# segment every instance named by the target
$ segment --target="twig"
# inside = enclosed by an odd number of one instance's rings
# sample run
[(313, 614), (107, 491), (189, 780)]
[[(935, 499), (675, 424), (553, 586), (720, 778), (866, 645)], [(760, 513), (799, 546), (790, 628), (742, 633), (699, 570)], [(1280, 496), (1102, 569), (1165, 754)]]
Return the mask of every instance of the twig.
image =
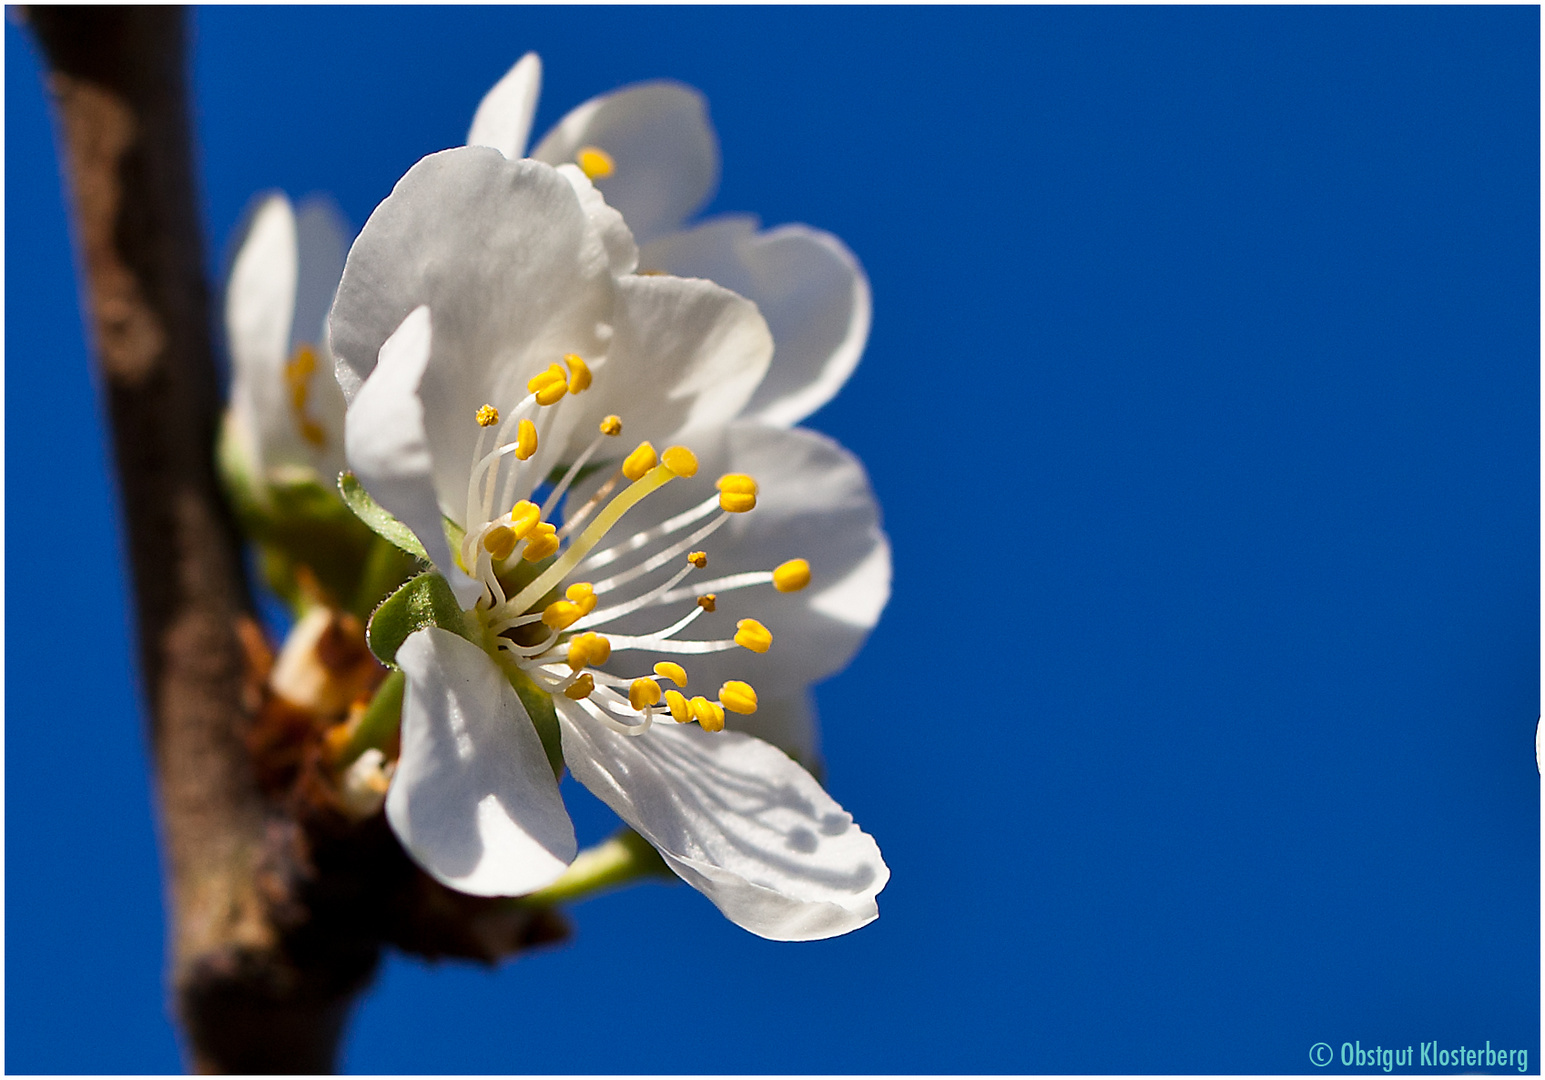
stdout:
[[(219, 404), (202, 261), (185, 72), (185, 14), (180, 8), (35, 8), (25, 14), (46, 55), (83, 274), (82, 291), (111, 426), (136, 606), (140, 662), (148, 695), (172, 928), (170, 979), (192, 1066), (206, 1072), (330, 1072), (350, 1005), (372, 977), (383, 943), (422, 955), (469, 957), (487, 962), (567, 932), (553, 912), (460, 896), (432, 882), (410, 864), (379, 816), (357, 825), (335, 811), (303, 770), (292, 788), (279, 794), (261, 788), (250, 726), (267, 705), (262, 678), (263, 638), (252, 619), (239, 538), (221, 497), (213, 464)], [(302, 760), (317, 747), (291, 744), (285, 753)]]

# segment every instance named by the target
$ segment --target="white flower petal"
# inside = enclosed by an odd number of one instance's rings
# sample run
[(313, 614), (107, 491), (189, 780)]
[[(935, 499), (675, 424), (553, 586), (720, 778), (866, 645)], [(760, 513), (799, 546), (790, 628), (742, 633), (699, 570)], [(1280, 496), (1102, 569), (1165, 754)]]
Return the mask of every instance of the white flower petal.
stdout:
[[(734, 515), (699, 546), (708, 553), (708, 565), (687, 578), (679, 588), (697, 591), (702, 582), (746, 572), (768, 571), (793, 558), (808, 560), (812, 582), (799, 592), (779, 593), (768, 584), (719, 593), (715, 611), (699, 618), (680, 638), (706, 640), (732, 638), (739, 619), (756, 618), (772, 632), (774, 644), (765, 655), (741, 649), (678, 658), (691, 678), (691, 692), (713, 696), (725, 680), (743, 680), (771, 698), (787, 696), (845, 666), (867, 636), (889, 596), (890, 554), (874, 496), (860, 461), (832, 440), (806, 428), (787, 429), (741, 421), (692, 442), (701, 467), (695, 480), (676, 479), (633, 511), (620, 538), (688, 509), (713, 493), (713, 481), (727, 472), (750, 474), (759, 484), (758, 503), (751, 512)], [(640, 635), (662, 628), (691, 609), (691, 594), (672, 605), (648, 608), (595, 627), (595, 632)], [(682, 564), (672, 560), (669, 565), (603, 595), (602, 606), (614, 605), (645, 592)], [(659, 548), (655, 545), (594, 572), (596, 582), (634, 565)], [(613, 654), (608, 670), (629, 672), (650, 652), (630, 650)], [(599, 477), (575, 496), (582, 499)]]
[(464, 608), (470, 607), (482, 593), (482, 586), (459, 569), (449, 550), (435, 489), (421, 389), (432, 352), (432, 322), (429, 308), (423, 305), (410, 313), (397, 331), (380, 347), (378, 363), (355, 397), (345, 417), (345, 440), (348, 460), (361, 483), (377, 502), (410, 528), (419, 539), (436, 568), (444, 575)]
[(225, 305), (225, 323), (232, 364), (232, 401), (253, 467), (259, 472), (279, 462), (269, 460), (279, 444), (295, 440), (284, 378), (294, 312), (298, 266), (295, 217), (288, 199), (278, 192), (265, 199), (253, 213), (228, 277)]
[(420, 866), (445, 885), (473, 895), (522, 895), (551, 883), (576, 856), (575, 835), (538, 736), (518, 698), (493, 661), (476, 646), (447, 631), (432, 627), (412, 633), (398, 650), (397, 659), (407, 678), (402, 727), (402, 751), (386, 802), (387, 817), (396, 835)]
[(573, 162), (581, 148), (595, 146), (613, 158), (614, 172), (596, 183), (609, 204), (621, 211), (640, 244), (674, 230), (707, 200), (718, 179), (717, 141), (708, 120), (706, 101), (698, 91), (677, 83), (661, 81), (640, 84), (592, 99), (574, 109), (538, 144), (531, 156), (554, 165)]
[(816, 940), (849, 932), (871, 922), (878, 914), (875, 898), (890, 876), (876, 844), (806, 771), (779, 750), (755, 738), (730, 731), (709, 734), (695, 725), (677, 725), (667, 719), (638, 737), (613, 732), (563, 701), (559, 705), (565, 759), (575, 776), (656, 847), (674, 871), (711, 900), (732, 921), (757, 935), (775, 940)]
[(536, 53), (528, 51), (484, 97), (477, 108), (467, 139), (467, 144), (486, 146), (499, 150), (505, 157), (513, 160), (523, 157), (539, 95), (542, 71), (540, 59)]
[[(338, 381), (349, 396), (370, 373), (381, 342), (421, 303), (434, 310), (434, 362), (424, 376), (421, 394), (434, 479), (442, 509), (460, 524), (465, 512), (466, 486), (479, 429), (472, 419), (484, 403), (508, 410), (526, 395), (526, 381), (570, 351), (588, 359), (605, 354), (614, 289), (607, 251), (570, 184), (556, 169), (530, 160), (510, 161), (487, 147), (466, 147), (431, 155), (415, 165), (373, 213), (351, 250), (331, 318), (331, 346), (338, 359)], [(573, 427), (574, 410), (564, 407), (547, 439), (559, 450)]]
[(343, 269), (349, 244), (349, 229), (331, 200), (313, 197), (302, 201), (296, 211), (296, 238), (299, 258), (294, 318), (291, 333), (290, 355), (303, 344), (313, 347), (317, 355), (317, 365), (307, 381), (306, 416), (323, 434), (324, 444), (303, 443), (292, 412), (289, 422), (297, 437), (297, 448), (329, 486), (346, 466), (343, 443), (343, 423), (347, 405), (334, 373), (335, 362), (327, 345), (327, 319)]
[(711, 282), (663, 276), (630, 276), (618, 279), (616, 331), (605, 366), (597, 369), (594, 387), (568, 407), (583, 408), (584, 430), (593, 432), (602, 415), (619, 414), (625, 424), (622, 440), (630, 448), (644, 438), (655, 442), (658, 448), (720, 426), (739, 412), (763, 376), (773, 351), (772, 337), (753, 303)]
[(856, 258), (835, 236), (803, 225), (788, 225), (758, 234), (754, 217), (726, 217), (654, 241), (639, 255), (642, 266), (680, 276), (707, 278), (756, 302), (773, 335), (776, 347), (772, 364), (743, 415), (782, 427), (797, 423), (833, 397), (849, 377), (862, 355), (870, 327), (871, 301), (868, 281)]
[(813, 696), (806, 690), (775, 698), (759, 692), (757, 711), (752, 714), (726, 713), (727, 729), (753, 736), (782, 750), (808, 769), (813, 769), (820, 763), (819, 742), (819, 725)]
[(603, 196), (577, 165), (558, 165), (558, 170), (572, 185), (586, 213), (606, 248), (613, 275), (633, 274), (638, 264), (638, 247), (620, 212), (607, 204)]
[(325, 341), (327, 319), (344, 267), (350, 240), (348, 227), (331, 201), (321, 197), (311, 197), (300, 202), (295, 215), (295, 232), (298, 263), (295, 290), (294, 316), (289, 345), (291, 350), (302, 344), (317, 345)]

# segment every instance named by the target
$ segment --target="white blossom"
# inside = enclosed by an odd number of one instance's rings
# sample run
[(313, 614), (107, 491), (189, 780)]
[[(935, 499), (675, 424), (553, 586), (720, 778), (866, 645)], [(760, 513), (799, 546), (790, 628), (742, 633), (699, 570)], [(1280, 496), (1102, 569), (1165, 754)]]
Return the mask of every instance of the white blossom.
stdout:
[(888, 871), (875, 844), (801, 766), (773, 746), (732, 728), (765, 708), (800, 710), (809, 684), (839, 668), (863, 640), (889, 594), (889, 552), (862, 466), (827, 438), (744, 414), (767, 370), (774, 344), (756, 305), (711, 281), (636, 272), (638, 253), (629, 229), (574, 163), (553, 167), (471, 146), (430, 156), (411, 169), (372, 216), (350, 253), (330, 324), (339, 382), (350, 401), (345, 427), (348, 461), (369, 493), (416, 534), (464, 610), (459, 626), (417, 629), (395, 654), (407, 681), (400, 757), (385, 808), (403, 845), (436, 878), (460, 890), (487, 895), (528, 893), (554, 880), (575, 856), (575, 840), (538, 732), (516, 687), (551, 700), (568, 769), (659, 850), (668, 864), (737, 923), (764, 937), (795, 940), (840, 935), (872, 920)]
[(232, 364), (231, 423), (244, 458), (254, 477), (315, 475), (329, 489), (344, 466), (342, 435), (345, 401), (333, 377), (334, 362), (326, 341), (326, 318), (343, 268), (348, 242), (345, 227), (329, 202), (319, 199), (305, 200), (297, 211), (281, 192), (264, 197), (252, 212), (228, 276), (225, 300), (225, 326)]
[[(620, 211), (640, 246), (640, 265), (646, 269), (711, 280), (756, 302), (773, 335), (777, 347), (770, 370), (745, 408), (743, 415), (784, 427), (797, 423), (836, 395), (859, 361), (870, 329), (870, 286), (856, 258), (836, 236), (798, 223), (759, 232), (758, 218), (747, 214), (724, 215), (693, 226), (685, 223), (712, 195), (720, 171), (718, 146), (703, 96), (695, 88), (661, 79), (634, 85), (591, 99), (572, 110), (529, 151), (532, 158), (554, 165), (578, 163), (610, 205)], [(536, 53), (527, 53), (485, 96), (475, 114), (467, 144), (491, 146), (512, 159), (525, 155), (541, 83), (541, 65)]]

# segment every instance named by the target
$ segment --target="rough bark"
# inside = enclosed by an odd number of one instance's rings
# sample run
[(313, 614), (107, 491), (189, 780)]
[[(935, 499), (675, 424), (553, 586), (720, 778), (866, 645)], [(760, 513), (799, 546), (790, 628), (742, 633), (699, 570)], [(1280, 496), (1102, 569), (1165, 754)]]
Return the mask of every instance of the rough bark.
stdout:
[[(372, 977), (383, 943), (423, 955), (468, 957), (487, 961), (565, 933), (556, 915), (456, 895), (430, 881), (407, 860), (379, 816), (358, 825), (332, 811), (305, 771), (291, 769), (280, 790), (264, 779), (260, 716), (272, 712), (261, 678), (265, 646), (252, 618), (239, 538), (220, 494), (213, 462), (220, 407), (202, 255), (185, 72), (186, 18), (181, 8), (31, 8), (24, 14), (45, 53), (82, 274), (82, 296), (110, 423), (136, 608), (139, 653), (156, 771), (171, 934), (169, 981), (192, 1067), (205, 1072), (331, 1072), (350, 1004)], [(314, 760), (315, 736), (302, 725), (283, 749), (291, 760)]]

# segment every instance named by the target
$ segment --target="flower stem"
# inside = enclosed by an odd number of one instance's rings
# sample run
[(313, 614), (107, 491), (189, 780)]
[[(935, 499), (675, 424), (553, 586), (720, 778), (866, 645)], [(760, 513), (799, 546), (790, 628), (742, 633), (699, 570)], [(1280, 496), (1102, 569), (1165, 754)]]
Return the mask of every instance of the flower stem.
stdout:
[(517, 899), (521, 906), (552, 906), (584, 899), (652, 877), (671, 879), (675, 876), (655, 849), (635, 831), (626, 827), (606, 841), (581, 851), (565, 873), (546, 888)]

